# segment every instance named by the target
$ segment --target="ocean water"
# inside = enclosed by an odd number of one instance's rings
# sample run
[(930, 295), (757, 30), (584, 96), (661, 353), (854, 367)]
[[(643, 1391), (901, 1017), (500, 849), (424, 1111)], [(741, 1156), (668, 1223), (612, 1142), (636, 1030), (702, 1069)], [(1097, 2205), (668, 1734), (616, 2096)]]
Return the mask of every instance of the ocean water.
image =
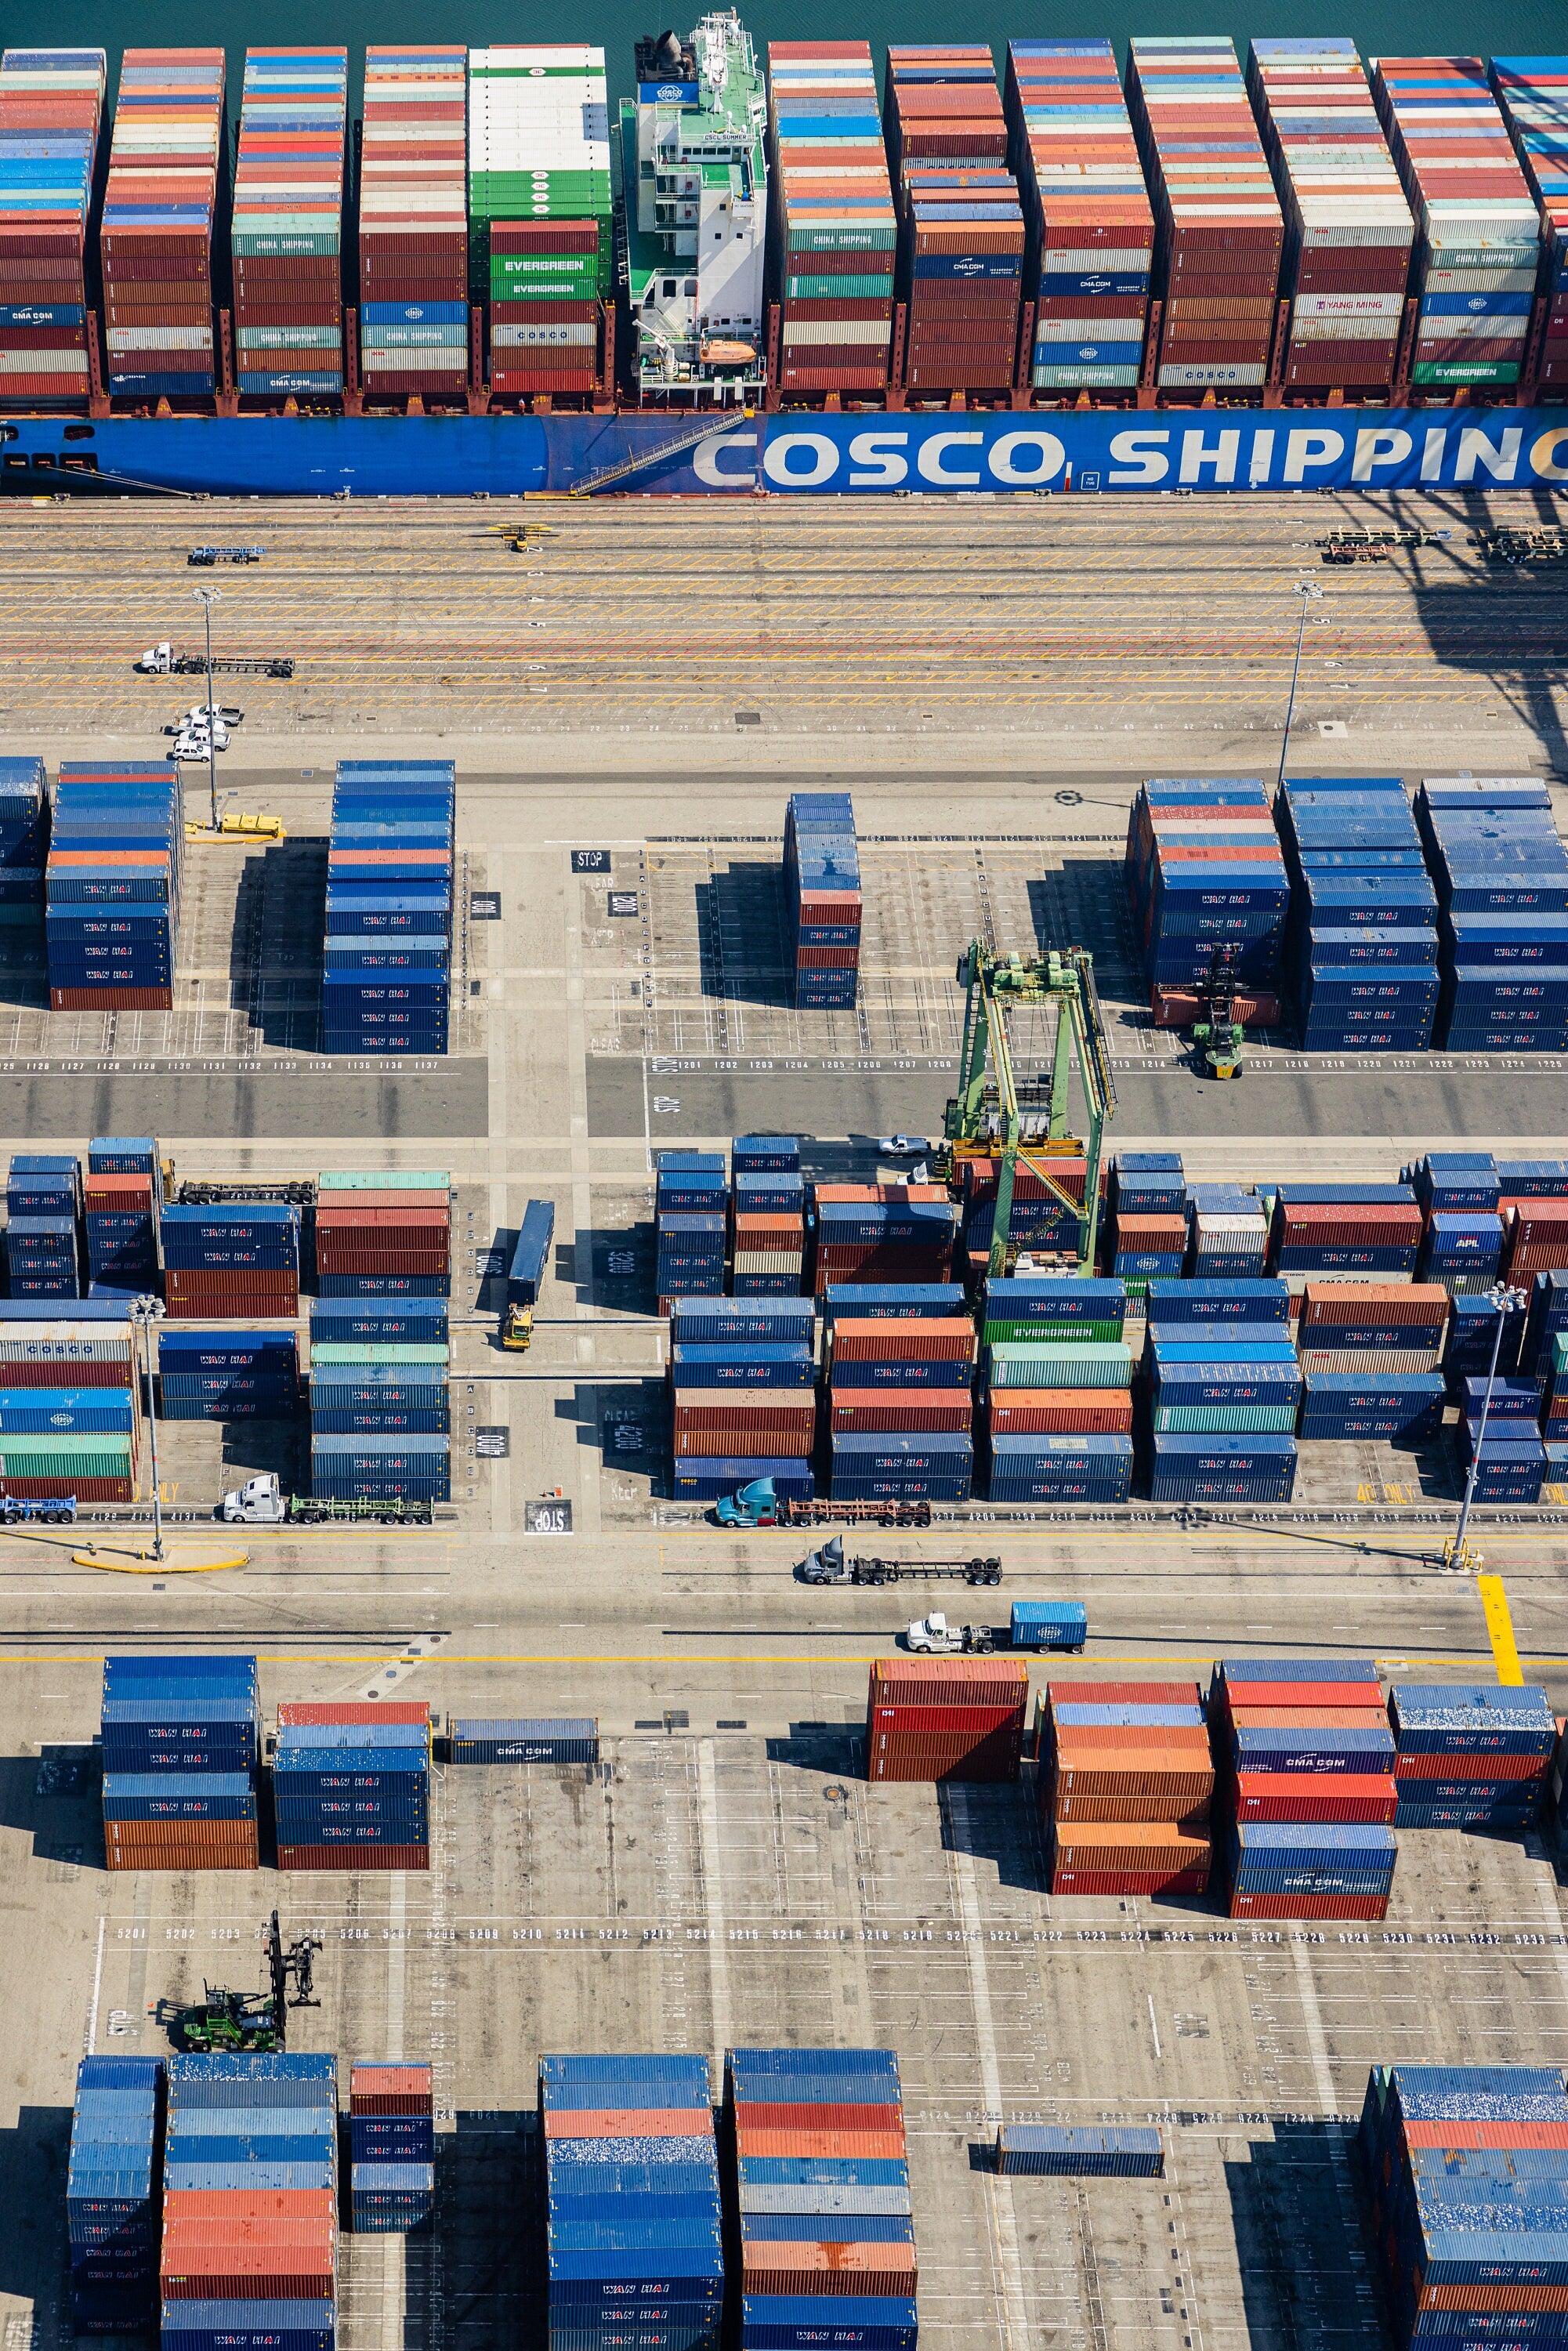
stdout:
[[(865, 0), (858, 6), (821, 0), (743, 0), (740, 13), (761, 50), (769, 38), (864, 37), (872, 43), (880, 78), (887, 41), (987, 41), (1000, 64), (1009, 37), (1109, 36), (1124, 53), (1127, 36), (1228, 32), (1243, 62), (1251, 37), (1349, 35), (1366, 59), (1383, 54), (1541, 54), (1568, 50), (1568, 19), (1559, 0), (1427, 0), (1424, 5), (1342, 7), (1331, 0), (1259, 0), (1247, 11), (1143, 6), (1132, 19), (1113, 5), (1041, 7), (1019, 0), (974, 0), (965, 8), (917, 0)], [(357, 110), (364, 47), (372, 42), (591, 42), (604, 46), (612, 99), (629, 93), (635, 37), (670, 25), (684, 32), (703, 10), (704, 0), (689, 0), (689, 14), (660, 18), (629, 0), (574, 0), (565, 6), (529, 0), (503, 7), (479, 0), (383, 0), (350, 6), (339, 0), (162, 0), (153, 23), (100, 0), (56, 0), (46, 16), (5, 26), (5, 42), (103, 47), (109, 53), (110, 95), (116, 89), (119, 51), (127, 45), (226, 46), (233, 115), (246, 45), (343, 45), (350, 52), (351, 107)]]

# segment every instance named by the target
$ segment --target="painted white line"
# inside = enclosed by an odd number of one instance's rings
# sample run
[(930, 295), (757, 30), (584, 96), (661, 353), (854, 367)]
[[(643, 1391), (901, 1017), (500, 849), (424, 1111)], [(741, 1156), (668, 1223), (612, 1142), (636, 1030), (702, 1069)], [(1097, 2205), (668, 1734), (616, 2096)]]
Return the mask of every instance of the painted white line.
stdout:
[(1335, 2087), (1307, 1948), (1295, 1942), (1292, 1950), (1298, 1991), (1318, 2097), (1325, 2114), (1337, 2113)]
[(404, 2056), (406, 1970), (406, 1880), (402, 1871), (392, 1875), (389, 1890), (389, 1920), (387, 2016), (385, 2031), (386, 2063), (402, 2063)]
[[(730, 1985), (727, 1959), (727, 1934), (723, 1896), (724, 1862), (720, 1844), (714, 1742), (710, 1738), (696, 1740), (699, 1844), (707, 1936), (712, 2037), (716, 2062), (720, 2069), (732, 2035)], [(716, 2093), (720, 2085), (716, 2075)]]
[(100, 1914), (98, 1932), (96, 1959), (90, 2006), (86, 2035), (84, 2055), (95, 2055), (106, 1934), (106, 1917)]
[[(982, 2099), (987, 2124), (999, 2126), (1004, 2118), (997, 2038), (989, 1989), (983, 1922), (969, 1834), (967, 1792), (961, 1783), (952, 1783), (945, 1793), (954, 1834), (950, 1856), (956, 1886), (976, 2028)], [(1001, 2303), (1000, 2314), (1004, 2341), (1014, 2351), (1022, 2351), (1030, 2335), (1011, 2179), (996, 2174), (987, 2179), (988, 2205)]]
[(1152, 1994), (1151, 1992), (1147, 1997), (1155, 2058), (1163, 2061), (1163, 2053), (1160, 2041)]

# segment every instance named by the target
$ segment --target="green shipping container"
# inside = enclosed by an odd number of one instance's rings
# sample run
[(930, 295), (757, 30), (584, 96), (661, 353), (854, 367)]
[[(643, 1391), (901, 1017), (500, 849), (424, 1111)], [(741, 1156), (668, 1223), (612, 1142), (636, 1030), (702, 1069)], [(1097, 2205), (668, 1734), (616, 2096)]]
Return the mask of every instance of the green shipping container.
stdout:
[(121, 1479), (134, 1476), (133, 1458), (129, 1439), (94, 1434), (38, 1436), (7, 1435), (0, 1437), (0, 1477), (34, 1479)]
[(1120, 1320), (1111, 1319), (1094, 1322), (986, 1320), (981, 1335), (987, 1344), (994, 1346), (1014, 1346), (1039, 1342), (1073, 1342), (1115, 1343), (1123, 1338), (1123, 1325)]
[(885, 275), (809, 276), (791, 277), (787, 280), (786, 298), (792, 302), (806, 299), (891, 299), (893, 287), (892, 271)]
[(303, 227), (298, 230), (270, 230), (265, 233), (234, 233), (232, 249), (235, 257), (290, 257), (310, 256), (338, 256), (341, 250), (341, 238), (336, 230), (328, 233)]
[(1495, 362), (1480, 363), (1417, 361), (1412, 370), (1412, 381), (1417, 384), (1433, 384), (1479, 382), (1513, 383), (1518, 381), (1520, 371), (1518, 362)]
[(379, 1171), (341, 1171), (321, 1174), (317, 1177), (318, 1193), (388, 1189), (403, 1191), (426, 1190), (450, 1193), (451, 1176), (444, 1172), (386, 1170)]
[(894, 253), (896, 244), (896, 228), (891, 222), (886, 227), (873, 225), (831, 226), (811, 229), (794, 223), (789, 227), (788, 252), (791, 262), (797, 256), (825, 252), (872, 253)]
[(321, 1370), (335, 1366), (361, 1366), (397, 1364), (444, 1365), (449, 1362), (449, 1350), (445, 1345), (403, 1342), (364, 1343), (313, 1343), (309, 1351), (312, 1370)]
[(1231, 1434), (1294, 1433), (1298, 1409), (1292, 1403), (1269, 1405), (1156, 1406), (1152, 1423), (1156, 1433), (1223, 1433)]
[(597, 274), (597, 255), (592, 253), (556, 254), (492, 254), (490, 260), (491, 287), (517, 285), (527, 291), (533, 290), (531, 281), (542, 278), (553, 279), (570, 278), (586, 283), (590, 292)]
[(991, 1387), (1128, 1389), (1133, 1380), (1133, 1357), (1126, 1344), (1102, 1342), (1086, 1343), (1037, 1343), (1008, 1345), (991, 1350), (989, 1376)]

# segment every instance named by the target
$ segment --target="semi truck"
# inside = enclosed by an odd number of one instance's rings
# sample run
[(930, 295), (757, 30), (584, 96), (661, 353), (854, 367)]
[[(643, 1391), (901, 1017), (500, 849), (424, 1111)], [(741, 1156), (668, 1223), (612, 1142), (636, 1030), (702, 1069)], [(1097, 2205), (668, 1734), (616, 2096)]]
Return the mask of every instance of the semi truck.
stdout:
[(549, 1262), (554, 1226), (554, 1206), (549, 1202), (532, 1199), (527, 1205), (507, 1274), (507, 1300), (500, 1336), (503, 1350), (523, 1352), (531, 1344), (533, 1315)]

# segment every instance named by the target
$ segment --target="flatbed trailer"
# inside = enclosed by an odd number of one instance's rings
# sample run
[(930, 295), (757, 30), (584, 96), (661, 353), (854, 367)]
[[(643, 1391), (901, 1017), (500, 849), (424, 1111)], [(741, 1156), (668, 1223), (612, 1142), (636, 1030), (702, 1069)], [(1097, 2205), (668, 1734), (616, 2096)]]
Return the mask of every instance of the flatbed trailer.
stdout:
[(921, 1528), (931, 1525), (931, 1506), (928, 1500), (888, 1502), (783, 1499), (779, 1506), (779, 1523), (795, 1528), (840, 1523)]
[(874, 1555), (844, 1556), (841, 1538), (836, 1537), (809, 1555), (801, 1570), (803, 1580), (811, 1584), (882, 1586), (914, 1581), (959, 1582), (971, 1586), (999, 1584), (1003, 1577), (1000, 1559), (994, 1556), (930, 1562), (893, 1560)]

